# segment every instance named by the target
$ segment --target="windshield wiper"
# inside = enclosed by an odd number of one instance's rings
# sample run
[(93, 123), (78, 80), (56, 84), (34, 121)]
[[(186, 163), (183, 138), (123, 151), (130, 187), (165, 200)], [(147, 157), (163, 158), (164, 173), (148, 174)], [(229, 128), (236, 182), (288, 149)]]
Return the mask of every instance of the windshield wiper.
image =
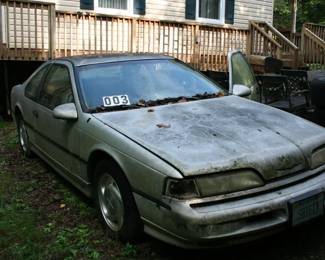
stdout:
[(202, 94), (197, 94), (191, 97), (193, 99), (197, 100), (204, 99), (208, 99), (222, 97), (225, 95), (224, 92), (221, 91), (217, 93), (208, 93), (206, 92)]
[(189, 100), (185, 97), (180, 96), (182, 97), (178, 97), (172, 98), (170, 97), (162, 99), (153, 100), (145, 101), (145, 105), (150, 107), (151, 106), (165, 105), (165, 104), (181, 102), (183, 101), (185, 102)]
[(145, 106), (152, 106), (163, 105), (171, 103), (180, 103), (184, 102), (193, 101), (204, 99), (208, 99), (221, 97), (225, 95), (224, 94), (223, 92), (213, 93), (208, 93), (206, 92), (202, 94), (197, 94), (190, 97), (183, 96), (172, 98), (171, 97), (162, 99), (152, 100), (146, 101), (142, 101)]
[(103, 105), (88, 109), (88, 112), (91, 113), (109, 112), (115, 111), (126, 110), (135, 109), (139, 108), (144, 107), (144, 106), (137, 104), (132, 104), (128, 105), (122, 105), (107, 107), (103, 106)]

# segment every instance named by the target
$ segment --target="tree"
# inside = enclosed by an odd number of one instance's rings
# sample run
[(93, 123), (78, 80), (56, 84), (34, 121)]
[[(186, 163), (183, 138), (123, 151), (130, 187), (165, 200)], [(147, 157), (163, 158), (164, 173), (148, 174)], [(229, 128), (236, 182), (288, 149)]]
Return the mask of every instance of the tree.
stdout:
[[(320, 24), (325, 24), (325, 0), (298, 0), (297, 21), (297, 32), (301, 29), (303, 22), (310, 22)], [(274, 24), (277, 28), (291, 30), (291, 23), (292, 19), (291, 12), (291, 0), (275, 0), (274, 17)]]

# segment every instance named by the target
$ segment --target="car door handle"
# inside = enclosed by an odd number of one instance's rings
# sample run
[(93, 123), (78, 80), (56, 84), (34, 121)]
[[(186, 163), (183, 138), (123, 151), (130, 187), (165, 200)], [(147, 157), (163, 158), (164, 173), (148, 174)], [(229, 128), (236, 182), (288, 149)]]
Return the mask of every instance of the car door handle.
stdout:
[(35, 110), (32, 112), (35, 118), (38, 118), (39, 115), (37, 111)]

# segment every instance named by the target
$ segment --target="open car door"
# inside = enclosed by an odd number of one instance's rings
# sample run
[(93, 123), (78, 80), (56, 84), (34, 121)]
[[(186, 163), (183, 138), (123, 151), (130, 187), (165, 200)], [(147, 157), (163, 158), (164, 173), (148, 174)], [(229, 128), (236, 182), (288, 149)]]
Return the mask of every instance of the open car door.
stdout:
[[(250, 92), (247, 93), (246, 97), (252, 100), (257, 101), (261, 101), (258, 92), (258, 84), (251, 66), (248, 62), (246, 58), (242, 53), (243, 52), (236, 50), (238, 51), (232, 51), (228, 53), (228, 58), (229, 80), (229, 93), (236, 95), (249, 87)], [(239, 96), (245, 96), (244, 94)]]

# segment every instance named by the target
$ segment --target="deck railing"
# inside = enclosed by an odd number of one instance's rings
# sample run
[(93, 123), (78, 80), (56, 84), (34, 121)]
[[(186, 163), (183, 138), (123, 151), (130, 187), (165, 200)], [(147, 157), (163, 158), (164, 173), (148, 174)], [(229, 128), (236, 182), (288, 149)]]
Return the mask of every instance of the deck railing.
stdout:
[(45, 60), (53, 57), (54, 49), (54, 40), (51, 31), (54, 26), (55, 20), (55, 13), (54, 4), (43, 3), (39, 2), (21, 1), (6, 1), (0, 0), (0, 59), (24, 59)]
[(229, 50), (239, 49), (246, 53), (248, 31), (243, 29), (226, 28), (214, 26), (208, 26), (195, 23), (188, 23), (152, 20), (123, 17), (115, 17), (90, 13), (72, 13), (56, 11), (55, 4), (21, 0), (0, 0), (0, 21), (2, 21), (0, 28), (0, 59), (35, 60), (45, 60), (57, 57), (88, 54), (121, 53), (127, 52), (140, 53), (156, 53), (174, 56), (198, 69), (205, 70), (227, 70), (227, 54)]
[(325, 25), (322, 25), (310, 23), (306, 23), (305, 22), (304, 27), (308, 29), (320, 38), (325, 41)]
[(325, 68), (325, 42), (324, 38), (319, 37), (321, 36), (325, 36), (324, 31), (325, 33), (325, 25), (323, 29), (320, 25), (317, 27), (322, 29), (320, 30), (315, 30), (316, 26), (309, 24), (305, 24), (303, 27), (302, 32), (302, 48), (304, 51), (304, 59), (306, 64), (313, 68)]
[(255, 55), (271, 56), (277, 58), (281, 59), (289, 57), (293, 60), (292, 67), (298, 67), (298, 62), (299, 50), (298, 46), (281, 33), (274, 27), (268, 23), (264, 22), (256, 21), (258, 22), (250, 21), (250, 33), (251, 31), (249, 42), (248, 53)]

